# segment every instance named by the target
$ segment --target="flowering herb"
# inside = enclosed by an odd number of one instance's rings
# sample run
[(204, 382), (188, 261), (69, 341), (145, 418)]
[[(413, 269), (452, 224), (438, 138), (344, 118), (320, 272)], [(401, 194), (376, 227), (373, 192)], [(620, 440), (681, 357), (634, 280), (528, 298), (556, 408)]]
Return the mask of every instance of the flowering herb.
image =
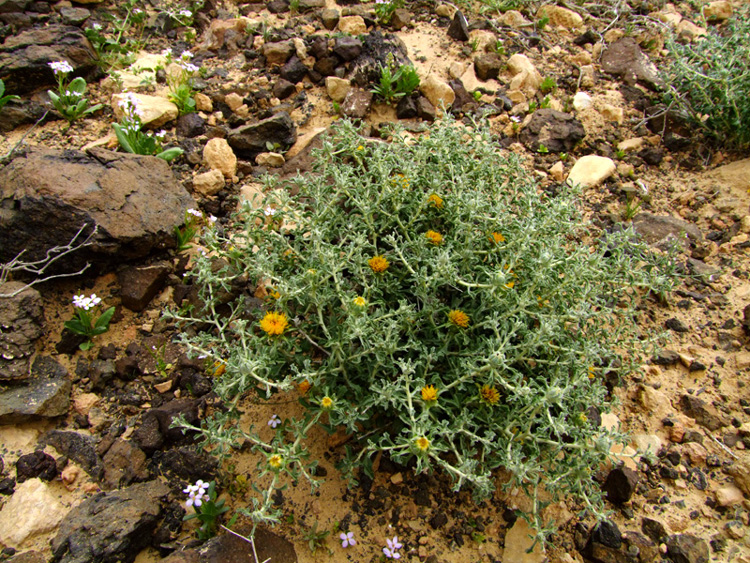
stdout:
[(144, 114), (137, 96), (131, 93), (124, 93), (118, 103), (122, 114), (120, 122), (111, 124), (114, 130), (121, 148), (130, 153), (144, 155), (153, 155), (166, 161), (170, 161), (182, 154), (184, 150), (175, 147), (164, 150), (162, 144), (163, 139), (159, 134), (154, 135), (150, 132), (146, 133), (142, 132)]
[(421, 395), (422, 399), (425, 403), (432, 404), (437, 403), (438, 393), (434, 385), (429, 385), (421, 388)]
[(83, 295), (75, 295), (72, 301), (75, 311), (73, 319), (65, 322), (64, 326), (73, 333), (86, 337), (85, 341), (78, 346), (82, 350), (88, 350), (93, 345), (92, 338), (108, 331), (110, 322), (115, 311), (115, 307), (110, 307), (99, 314), (99, 307), (101, 303), (101, 299), (94, 294), (87, 296)]
[(387, 259), (382, 256), (378, 255), (368, 260), (368, 264), (372, 271), (376, 273), (381, 273), (386, 271), (390, 265)]
[(171, 71), (167, 73), (167, 82), (169, 89), (169, 99), (177, 106), (180, 115), (196, 112), (196, 103), (194, 97), (194, 77), (200, 70), (198, 66), (190, 62), (193, 57), (192, 53), (188, 51), (183, 51), (177, 62), (177, 70)]
[(21, 98), (16, 95), (5, 95), (5, 86), (3, 80), (0, 79), (0, 112), (3, 108), (10, 100), (17, 100)]
[(460, 310), (451, 310), (448, 314), (448, 320), (453, 324), (461, 328), (467, 328), (469, 324), (470, 320), (469, 316), (464, 312)]
[(89, 102), (85, 95), (87, 85), (85, 80), (81, 77), (77, 77), (68, 82), (67, 77), (74, 69), (66, 60), (48, 63), (58, 83), (57, 93), (48, 89), (47, 93), (55, 109), (67, 120), (71, 123), (79, 118), (92, 113), (104, 107), (100, 104), (89, 107)]
[(442, 209), (444, 203), (442, 198), (436, 194), (431, 194), (428, 199), (429, 203), (438, 209)]
[(189, 496), (185, 504), (187, 508), (193, 507), (194, 511), (186, 514), (183, 520), (186, 521), (193, 519), (198, 519), (202, 524), (198, 531), (198, 537), (202, 540), (206, 540), (215, 535), (217, 526), (222, 515), (230, 509), (224, 505), (224, 499), (217, 501), (217, 494), (215, 488), (216, 484), (214, 480), (207, 484), (203, 480), (199, 480), (193, 485), (189, 485), (182, 491)]
[(352, 531), (346, 533), (342, 532), (339, 536), (342, 541), (342, 549), (350, 546), (356, 545), (357, 541), (354, 539), (354, 535)]
[(281, 420), (278, 416), (277, 414), (273, 414), (271, 418), (269, 420), (267, 424), (269, 426), (274, 429), (281, 424)]
[(500, 399), (500, 395), (498, 391), (495, 387), (486, 384), (481, 387), (479, 392), (481, 400), (485, 403), (489, 405), (494, 405), (498, 403)]
[(399, 541), (397, 536), (394, 536), (393, 539), (386, 539), (386, 547), (383, 548), (383, 552), (387, 559), (400, 559), (401, 555), (398, 550), (404, 546)]
[(277, 336), (282, 334), (288, 325), (287, 316), (283, 313), (267, 312), (260, 322), (260, 328), (270, 336)]

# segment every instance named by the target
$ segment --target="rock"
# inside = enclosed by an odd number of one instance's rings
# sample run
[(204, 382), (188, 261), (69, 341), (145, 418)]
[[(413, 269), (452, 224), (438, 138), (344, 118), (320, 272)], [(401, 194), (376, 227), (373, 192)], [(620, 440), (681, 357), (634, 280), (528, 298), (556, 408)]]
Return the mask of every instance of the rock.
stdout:
[(203, 151), (203, 160), (211, 169), (220, 171), (224, 177), (230, 180), (236, 175), (237, 169), (237, 158), (226, 139), (220, 138), (213, 138), (208, 141)]
[(256, 163), (260, 166), (264, 166), (273, 168), (277, 168), (283, 166), (285, 162), (284, 156), (278, 153), (272, 152), (267, 152), (265, 153), (261, 153), (255, 157)]
[(4, 80), (6, 91), (16, 94), (24, 94), (38, 88), (56, 86), (57, 82), (48, 63), (55, 61), (67, 61), (74, 69), (73, 75), (89, 77), (97, 70), (96, 62), (97, 56), (92, 46), (81, 29), (71, 26), (53, 24), (46, 27), (20, 32), (16, 35), (8, 37), (0, 47), (0, 77)]
[(729, 19), (732, 15), (733, 10), (731, 1), (726, 0), (717, 0), (709, 3), (703, 7), (703, 15), (708, 22), (720, 22)]
[(135, 481), (142, 481), (148, 478), (148, 473), (146, 469), (146, 457), (143, 451), (132, 442), (117, 438), (103, 458), (103, 474), (102, 485), (105, 490), (110, 490), (128, 485)]
[(295, 47), (290, 40), (271, 43), (266, 43), (263, 47), (263, 54), (266, 58), (266, 63), (269, 65), (275, 65), (280, 66), (286, 63), (295, 51)]
[(536, 543), (531, 553), (527, 553), (534, 543), (534, 540), (529, 536), (535, 534), (534, 530), (530, 528), (526, 521), (522, 518), (517, 518), (515, 522), (506, 535), (504, 544), (503, 559), (505, 561), (517, 563), (542, 563), (547, 560), (540, 544)]
[(564, 165), (562, 161), (558, 161), (553, 165), (549, 168), (548, 172), (556, 182), (562, 183), (565, 177), (564, 170)]
[(543, 145), (551, 153), (569, 152), (586, 135), (582, 124), (570, 114), (550, 109), (541, 109), (534, 112), (528, 124), (520, 131), (519, 140), (530, 150), (536, 152)]
[(629, 554), (637, 551), (638, 563), (650, 563), (658, 560), (659, 552), (658, 545), (642, 534), (634, 531), (625, 531), (622, 535), (623, 540), (628, 547), (626, 551)]
[(726, 485), (716, 490), (715, 493), (716, 502), (723, 507), (727, 507), (737, 505), (742, 503), (744, 499), (742, 491), (737, 487), (733, 485)]
[(285, 99), (297, 92), (295, 84), (287, 80), (281, 78), (274, 83), (273, 91), (273, 95), (281, 100)]
[(605, 120), (615, 122), (621, 125), (624, 121), (624, 112), (623, 108), (618, 107), (608, 104), (603, 104), (599, 110), (600, 113)]
[(706, 35), (707, 31), (706, 28), (697, 25), (686, 19), (679, 22), (676, 29), (676, 32), (679, 39), (684, 42), (690, 42)]
[(465, 17), (460, 10), (456, 10), (455, 14), (449, 27), (447, 32), (448, 36), (457, 41), (464, 42), (468, 41), (470, 37), (469, 34), (468, 23)]
[(0, 285), (0, 380), (19, 380), (29, 377), (31, 358), (36, 349), (35, 343), (42, 336), (44, 319), (43, 306), (41, 295), (36, 289), (30, 288), (24, 289), (25, 283), (11, 281)]
[(394, 12), (391, 18), (390, 25), (394, 30), (398, 31), (411, 24), (412, 17), (410, 11), (402, 8), (397, 8)]
[(38, 478), (45, 481), (52, 481), (57, 475), (57, 466), (54, 458), (40, 450), (20, 456), (16, 463), (16, 483), (22, 483), (30, 479)]
[(681, 333), (685, 333), (689, 332), (689, 328), (680, 320), (676, 318), (670, 318), (664, 322), (666, 328), (675, 332)]
[(527, 96), (532, 96), (536, 94), (542, 82), (542, 77), (529, 58), (525, 55), (517, 53), (511, 56), (507, 62), (508, 68), (513, 77), (509, 86), (509, 90), (521, 90)]
[(244, 103), (243, 97), (235, 92), (230, 92), (224, 96), (224, 101), (227, 106), (234, 112), (236, 112), (238, 108), (242, 106)]
[(382, 68), (390, 58), (395, 66), (413, 65), (407, 55), (406, 45), (396, 35), (388, 33), (383, 34), (378, 31), (374, 31), (361, 38), (363, 43), (361, 56), (350, 62), (351, 69), (348, 75), (353, 85), (369, 90), (373, 83), (379, 83)]
[(572, 185), (579, 185), (585, 188), (596, 187), (602, 183), (616, 171), (616, 164), (610, 158), (594, 155), (588, 155), (578, 159), (572, 168), (567, 178), (567, 182)]
[(336, 37), (333, 48), (333, 53), (346, 62), (351, 61), (359, 57), (362, 51), (363, 45), (362, 41), (358, 38), (349, 36)]
[(693, 242), (698, 242), (703, 240), (703, 236), (694, 224), (669, 216), (658, 216), (644, 212), (640, 212), (633, 220), (633, 226), (636, 232), (647, 242), (652, 245), (658, 245), (670, 239), (680, 238), (684, 232)]
[(592, 528), (588, 541), (582, 553), (592, 561), (598, 563), (625, 563), (624, 554), (621, 549), (622, 545), (622, 536), (618, 527), (613, 521), (608, 520), (604, 520)]
[(451, 19), (455, 16), (456, 7), (449, 4), (445, 4), (441, 3), (437, 7), (435, 12), (437, 16), (449, 19)]
[(499, 20), (502, 25), (510, 27), (516, 29), (526, 26), (531, 23), (524, 17), (522, 13), (517, 10), (508, 10), (500, 16)]
[(750, 463), (740, 460), (735, 460), (726, 470), (734, 479), (735, 485), (742, 490), (744, 494), (750, 496)]
[(75, 26), (79, 26), (85, 22), (91, 15), (91, 13), (88, 9), (72, 7), (62, 7), (60, 10), (60, 14), (65, 25)]
[(501, 58), (496, 53), (481, 53), (474, 58), (474, 67), (476, 76), (480, 80), (485, 80), (494, 79), (499, 76), (499, 72), (503, 69), (505, 65)]
[(213, 104), (210, 98), (205, 94), (199, 92), (194, 95), (194, 98), (196, 102), (196, 110), (209, 113), (213, 111)]
[(295, 55), (291, 57), (281, 69), (280, 74), (281, 78), (293, 84), (296, 84), (304, 79), (308, 72), (307, 66)]
[[(11, 101), (6, 104), (0, 114), (0, 132), (6, 133), (13, 130), (22, 125), (27, 124), (32, 124), (39, 120), (47, 109), (39, 103), (33, 100), (24, 100), (22, 101)], [(9, 93), (6, 87), (6, 94)]]
[(204, 133), (205, 129), (205, 119), (197, 113), (190, 113), (178, 117), (176, 127), (176, 132), (178, 136), (190, 138), (196, 137)]
[(139, 551), (151, 543), (152, 535), (164, 513), (163, 506), (170, 489), (159, 480), (135, 485), (109, 493), (101, 493), (84, 501), (69, 512), (60, 525), (56, 536), (51, 543), (54, 563), (87, 563), (93, 561), (122, 561), (126, 563), (132, 563)]
[(10, 558), (6, 563), (47, 563), (47, 558), (41, 553), (37, 551), (27, 551), (16, 555)]
[(144, 310), (150, 302), (161, 290), (171, 270), (169, 264), (161, 262), (156, 264), (145, 266), (128, 267), (118, 273), (118, 279), (121, 289), (120, 293), (122, 305), (132, 311), (139, 312)]
[(325, 82), (326, 90), (329, 97), (334, 101), (339, 103), (343, 102), (351, 87), (351, 84), (349, 80), (331, 76), (325, 78)]
[(195, 206), (193, 199), (176, 180), (169, 165), (160, 158), (111, 152), (103, 149), (91, 149), (85, 153), (74, 150), (55, 150), (34, 147), (13, 159), (0, 173), (0, 204), (5, 210), (0, 219), (0, 262), (6, 262), (25, 249), (28, 260), (41, 260), (52, 247), (69, 242), (84, 225), (99, 226), (92, 245), (58, 260), (57, 268), (73, 273), (87, 262), (116, 263), (147, 256), (153, 248), (174, 245), (174, 227), (183, 225), (186, 209)]
[(96, 451), (96, 444), (94, 440), (91, 436), (69, 431), (52, 430), (46, 434), (40, 442), (41, 445), (47, 445), (51, 446), (61, 454), (69, 458), (80, 466), (94, 479), (99, 481), (102, 471), (101, 460)]
[(644, 534), (647, 536), (657, 544), (662, 543), (664, 538), (669, 534), (664, 524), (652, 518), (644, 517), (642, 520), (641, 528)]
[(662, 441), (657, 434), (636, 433), (631, 436), (631, 440), (632, 444), (640, 453), (655, 456), (658, 454), (662, 447)]
[(8, 424), (29, 421), (39, 418), (52, 418), (66, 414), (69, 406), (71, 386), (66, 369), (50, 357), (44, 356), (36, 356), (31, 368), (31, 377), (20, 384), (9, 385), (0, 391), (0, 424)]
[(629, 501), (635, 491), (639, 480), (638, 473), (624, 466), (618, 467), (610, 471), (602, 487), (602, 489), (606, 494), (608, 500), (616, 504), (620, 504)]
[(710, 559), (708, 545), (706, 541), (690, 534), (676, 534), (668, 537), (666, 541), (667, 551), (667, 557), (674, 563), (708, 563)]
[(54, 530), (67, 514), (68, 509), (60, 503), (55, 495), (44, 482), (38, 479), (30, 479), (16, 486), (15, 491), (12, 496), (4, 505), (0, 511), (0, 542), (9, 547), (17, 548), (36, 536)]
[(683, 394), (680, 400), (679, 406), (683, 413), (695, 419), (697, 423), (713, 431), (729, 425), (728, 417), (718, 412), (716, 408), (699, 398), (689, 394)]
[[(398, 103), (396, 109), (396, 114), (398, 119), (408, 119), (416, 117), (418, 116), (417, 100), (412, 96), (408, 96), (402, 98)], [(750, 321), (748, 321), (748, 327), (750, 327)]]
[[(141, 121), (145, 127), (154, 129), (162, 127), (167, 123), (176, 119), (179, 115), (179, 111), (176, 105), (167, 99), (162, 97), (142, 94), (130, 93), (129, 95), (137, 99), (138, 108), (143, 114)], [(112, 98), (112, 106), (116, 120), (121, 120), (123, 113), (123, 109), (119, 104), (124, 98), (125, 94), (115, 94)]]
[(351, 88), (348, 92), (344, 100), (341, 105), (341, 112), (345, 115), (352, 118), (360, 119), (364, 118), (372, 105), (373, 95), (371, 91), (358, 88)]
[(435, 108), (450, 108), (455, 99), (455, 94), (448, 84), (433, 75), (430, 75), (420, 83), (420, 91), (429, 101)]
[(632, 85), (640, 83), (654, 90), (659, 90), (664, 84), (659, 76), (657, 68), (641, 50), (636, 41), (630, 37), (624, 37), (611, 44), (602, 54), (601, 61), (601, 67), (603, 71), (623, 79), (626, 84)]
[(435, 106), (424, 96), (420, 96), (417, 100), (417, 113), (418, 117), (426, 121), (432, 122), (436, 119), (437, 113)]
[(550, 24), (574, 31), (583, 27), (583, 20), (581, 16), (572, 10), (560, 6), (552, 5), (544, 5), (537, 12), (537, 18), (548, 17)]
[(199, 479), (208, 482), (215, 478), (219, 465), (217, 459), (209, 454), (196, 452), (194, 448), (188, 447), (181, 447), (163, 451), (154, 452), (152, 461), (149, 467), (154, 474), (162, 476), (168, 479), (178, 479), (193, 483)]
[(341, 17), (338, 23), (338, 28), (341, 33), (357, 36), (358, 35), (365, 35), (367, 32), (367, 27), (364, 20), (361, 16), (355, 15), (353, 16), (349, 16)]
[(323, 9), (320, 14), (321, 20), (325, 28), (330, 31), (334, 30), (338, 24), (340, 18), (340, 14), (339, 10), (331, 8)]
[(325, 0), (300, 0), (299, 5), (299, 10), (303, 13), (315, 10), (325, 7), (326, 3)]
[[(199, 549), (189, 549), (173, 553), (161, 561), (164, 563), (256, 563), (251, 549), (246, 541), (231, 534), (223, 534), (209, 540)], [(275, 563), (297, 563), (298, 559), (293, 544), (280, 536), (262, 527), (258, 527), (255, 532), (254, 541), (255, 547), (259, 561), (271, 561)], [(239, 528), (236, 533), (247, 536), (251, 533), (251, 529)]]
[(238, 156), (252, 160), (257, 154), (268, 151), (267, 143), (276, 144), (285, 147), (291, 146), (296, 141), (297, 135), (295, 126), (287, 112), (282, 111), (273, 116), (255, 123), (241, 126), (229, 131), (228, 142)]
[(588, 93), (579, 91), (575, 95), (573, 99), (573, 106), (576, 111), (579, 112), (583, 111), (589, 108), (593, 105), (593, 100)]

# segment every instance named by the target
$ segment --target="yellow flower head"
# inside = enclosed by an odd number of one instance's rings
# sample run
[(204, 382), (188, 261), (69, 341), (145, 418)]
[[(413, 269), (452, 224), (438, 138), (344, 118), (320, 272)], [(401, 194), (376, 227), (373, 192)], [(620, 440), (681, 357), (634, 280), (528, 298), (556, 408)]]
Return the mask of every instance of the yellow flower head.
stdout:
[(273, 289), (268, 293), (269, 297), (273, 299), (278, 300), (281, 296), (280, 292), (277, 291)]
[(423, 451), (423, 452), (430, 448), (430, 444), (431, 446), (430, 440), (423, 436), (421, 436), (415, 440), (415, 444), (419, 450)]
[(497, 232), (493, 232), (490, 237), (491, 241), (492, 241), (496, 244), (498, 244), (502, 242), (505, 242), (505, 238), (501, 233)]
[(428, 385), (421, 389), (421, 396), (423, 401), (427, 403), (436, 403), (438, 396), (438, 392), (436, 388), (432, 385)]
[(387, 259), (380, 255), (378, 255), (368, 260), (368, 264), (372, 271), (376, 273), (381, 273), (386, 271), (390, 265)]
[(595, 367), (593, 366), (589, 366), (588, 371), (588, 376), (590, 380), (591, 380), (595, 379), (596, 375)]
[(356, 149), (358, 151), (362, 151), (364, 150), (364, 146), (363, 145), (359, 145)]
[(428, 230), (425, 235), (429, 242), (435, 245), (440, 245), (443, 240), (443, 236), (437, 232), (432, 230)]
[(268, 464), (274, 469), (280, 469), (283, 464), (283, 459), (281, 455), (277, 454), (274, 454), (269, 457)]
[(436, 194), (431, 194), (428, 198), (428, 200), (434, 207), (438, 209), (442, 209), (443, 207), (443, 199), (439, 196)]
[(320, 403), (322, 408), (327, 410), (332, 408), (333, 404), (333, 400), (328, 396), (326, 396), (321, 399)]
[(449, 321), (455, 325), (461, 328), (467, 328), (469, 324), (470, 320), (467, 314), (460, 310), (451, 310), (448, 314)]
[(224, 374), (226, 370), (226, 363), (223, 361), (219, 360), (213, 364), (213, 376), (218, 377)]
[(363, 296), (357, 296), (353, 301), (354, 305), (358, 306), (359, 307), (364, 307), (367, 303)]
[(298, 390), (301, 395), (305, 395), (309, 390), (312, 386), (310, 382), (306, 380), (303, 380), (302, 382), (298, 384)]
[(507, 283), (503, 285), (508, 289), (513, 289), (514, 285), (515, 287), (515, 282), (516, 281), (512, 280)]
[(490, 386), (486, 384), (481, 387), (480, 392), (480, 397), (482, 401), (490, 405), (494, 405), (498, 403), (500, 398), (500, 395), (498, 391), (494, 386)]
[(281, 335), (288, 326), (287, 316), (283, 313), (267, 312), (264, 317), (260, 322), (260, 328), (270, 336)]

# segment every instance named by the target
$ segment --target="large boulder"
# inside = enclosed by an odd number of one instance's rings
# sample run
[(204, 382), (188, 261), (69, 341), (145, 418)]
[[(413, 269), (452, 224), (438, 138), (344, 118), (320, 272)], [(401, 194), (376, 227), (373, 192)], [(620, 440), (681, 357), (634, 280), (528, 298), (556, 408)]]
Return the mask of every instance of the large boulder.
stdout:
[(97, 71), (96, 62), (96, 54), (91, 44), (82, 31), (77, 27), (54, 24), (47, 27), (25, 31), (10, 37), (0, 46), (0, 79), (4, 80), (7, 91), (16, 94), (22, 94), (38, 88), (56, 85), (56, 80), (48, 63), (58, 61), (66, 61), (73, 67), (75, 76), (87, 76)]
[(60, 258), (56, 264), (58, 270), (75, 271), (88, 261), (103, 263), (120, 262), (144, 257), (155, 247), (166, 247), (174, 244), (173, 228), (183, 223), (186, 210), (195, 204), (193, 199), (175, 179), (169, 165), (161, 159), (97, 149), (86, 151), (32, 148), (17, 157), (0, 172), (0, 262), (7, 262), (23, 250), (26, 261), (43, 259), (49, 249), (69, 242), (85, 224), (88, 230), (98, 226), (92, 245)]

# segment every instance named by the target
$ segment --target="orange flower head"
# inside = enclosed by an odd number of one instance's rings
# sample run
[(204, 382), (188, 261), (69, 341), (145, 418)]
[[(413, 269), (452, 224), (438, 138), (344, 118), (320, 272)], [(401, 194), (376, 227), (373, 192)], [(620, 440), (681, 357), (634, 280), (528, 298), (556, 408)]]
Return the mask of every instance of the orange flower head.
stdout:
[(443, 236), (437, 232), (432, 230), (428, 230), (425, 235), (429, 242), (435, 245), (440, 245), (443, 240)]
[(421, 394), (422, 400), (426, 403), (436, 403), (438, 396), (438, 392), (434, 385), (429, 385), (421, 388)]
[(301, 395), (305, 395), (308, 392), (312, 385), (311, 384), (308, 380), (303, 380), (302, 382), (298, 384), (298, 390)]
[(505, 242), (505, 238), (501, 233), (497, 232), (492, 232), (491, 235), (490, 239), (496, 244), (498, 244), (502, 242)]
[(442, 209), (443, 207), (443, 199), (439, 196), (436, 194), (431, 194), (428, 198), (429, 203), (433, 205), (434, 207), (438, 209)]
[(415, 444), (419, 450), (423, 452), (429, 449), (430, 445), (431, 445), (430, 440), (423, 436), (421, 436), (415, 440)]
[(480, 392), (480, 397), (482, 401), (490, 405), (494, 405), (498, 403), (500, 398), (500, 394), (494, 386), (490, 386), (486, 384), (481, 387)]
[(264, 317), (260, 322), (260, 328), (270, 336), (281, 335), (287, 327), (288, 323), (285, 313), (267, 312)]
[(327, 410), (332, 408), (333, 406), (333, 400), (328, 396), (326, 396), (321, 399), (320, 403), (322, 408)]
[(372, 271), (376, 273), (381, 273), (386, 271), (390, 265), (387, 259), (381, 255), (378, 255), (368, 260), (368, 264)]
[(457, 326), (461, 328), (467, 328), (469, 324), (470, 320), (469, 316), (461, 310), (451, 310), (448, 314), (448, 318), (450, 322)]

